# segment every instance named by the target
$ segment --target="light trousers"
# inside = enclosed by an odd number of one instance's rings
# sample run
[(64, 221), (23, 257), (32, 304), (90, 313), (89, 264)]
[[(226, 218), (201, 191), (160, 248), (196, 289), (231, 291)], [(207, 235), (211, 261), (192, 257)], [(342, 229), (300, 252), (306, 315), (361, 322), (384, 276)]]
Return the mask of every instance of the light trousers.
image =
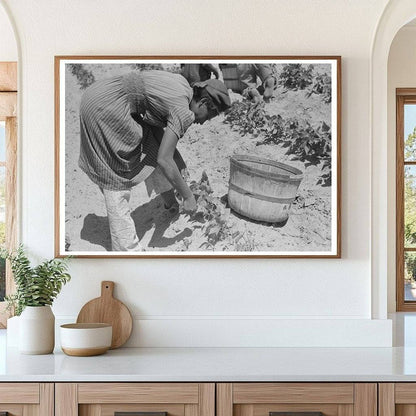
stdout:
[[(110, 190), (102, 189), (106, 206), (111, 238), (112, 247), (112, 251), (144, 251), (137, 235), (135, 224), (131, 216), (130, 200), (131, 196), (131, 189), (123, 190)], [(153, 191), (159, 194), (167, 191), (173, 187), (158, 166), (154, 171), (145, 181), (149, 197)]]

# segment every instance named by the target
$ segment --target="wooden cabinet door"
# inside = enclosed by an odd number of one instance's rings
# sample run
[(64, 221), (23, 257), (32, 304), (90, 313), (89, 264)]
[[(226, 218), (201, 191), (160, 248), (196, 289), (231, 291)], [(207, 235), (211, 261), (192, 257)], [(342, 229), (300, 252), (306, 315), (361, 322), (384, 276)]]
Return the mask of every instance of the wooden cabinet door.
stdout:
[(140, 416), (215, 416), (215, 383), (78, 383), (74, 384), (68, 383), (56, 383), (55, 390), (56, 416), (112, 416), (124, 413), (140, 413)]
[(54, 416), (54, 385), (51, 383), (0, 383), (0, 415), (3, 414), (9, 416)]
[(377, 416), (377, 383), (219, 383), (217, 387), (217, 416)]
[(416, 416), (416, 383), (379, 383), (379, 416)]

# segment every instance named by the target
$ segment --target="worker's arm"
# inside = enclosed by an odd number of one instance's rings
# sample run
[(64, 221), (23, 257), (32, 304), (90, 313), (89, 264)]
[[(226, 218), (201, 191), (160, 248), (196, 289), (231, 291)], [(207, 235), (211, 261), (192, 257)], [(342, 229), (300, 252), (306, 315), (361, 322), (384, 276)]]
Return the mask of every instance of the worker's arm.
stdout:
[(177, 135), (170, 129), (166, 127), (162, 140), (160, 144), (157, 161), (164, 174), (175, 189), (179, 192), (183, 199), (184, 209), (187, 212), (192, 212), (196, 210), (196, 202), (192, 192), (182, 177), (176, 164), (173, 158), (178, 140)]
[(215, 65), (210, 64), (206, 64), (204, 65), (207, 70), (213, 73), (214, 73), (216, 79), (218, 79), (220, 75), (218, 70), (219, 69), (214, 66)]

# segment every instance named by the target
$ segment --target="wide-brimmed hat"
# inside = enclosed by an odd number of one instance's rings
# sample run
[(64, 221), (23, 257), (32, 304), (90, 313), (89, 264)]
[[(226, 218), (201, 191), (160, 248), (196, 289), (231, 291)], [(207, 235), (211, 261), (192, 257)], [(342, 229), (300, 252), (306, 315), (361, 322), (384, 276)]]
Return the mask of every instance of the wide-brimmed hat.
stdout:
[(204, 88), (210, 97), (217, 108), (218, 108), (219, 112), (223, 112), (231, 106), (231, 101), (229, 96), (228, 91), (224, 83), (217, 79), (210, 79), (208, 80), (194, 83), (194, 87), (200, 88)]

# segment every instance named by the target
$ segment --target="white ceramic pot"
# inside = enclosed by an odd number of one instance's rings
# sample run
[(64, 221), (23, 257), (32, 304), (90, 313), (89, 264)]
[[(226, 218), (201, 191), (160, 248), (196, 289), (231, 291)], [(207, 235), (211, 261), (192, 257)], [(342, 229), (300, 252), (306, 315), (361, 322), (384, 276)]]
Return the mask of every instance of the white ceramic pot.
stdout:
[(19, 322), (20, 318), (19, 316), (15, 316), (7, 319), (7, 346), (10, 347), (18, 347), (19, 343)]
[(54, 332), (55, 324), (55, 318), (50, 306), (34, 306), (36, 307), (27, 306), (20, 316), (19, 323), (19, 351), (23, 354), (48, 354), (53, 352), (55, 340)]
[(78, 356), (90, 356), (103, 354), (111, 347), (112, 335), (112, 327), (110, 324), (100, 323), (75, 323), (73, 324), (69, 324), (61, 325), (60, 332), (61, 345), (62, 349), (67, 355)]

